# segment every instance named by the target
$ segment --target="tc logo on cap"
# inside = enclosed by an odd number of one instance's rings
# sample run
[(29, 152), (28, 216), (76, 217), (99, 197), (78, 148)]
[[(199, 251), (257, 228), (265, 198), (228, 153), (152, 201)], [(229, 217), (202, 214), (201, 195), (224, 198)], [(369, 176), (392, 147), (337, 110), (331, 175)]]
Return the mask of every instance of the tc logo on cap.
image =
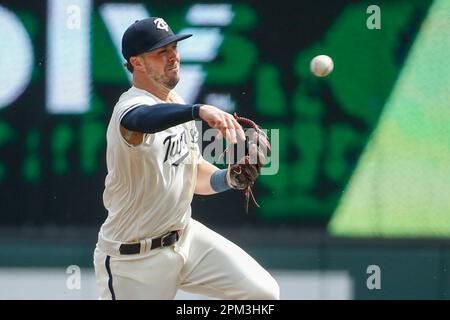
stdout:
[(157, 29), (165, 30), (167, 32), (169, 31), (169, 27), (167, 23), (162, 18), (158, 18), (154, 20), (154, 24), (155, 24)]

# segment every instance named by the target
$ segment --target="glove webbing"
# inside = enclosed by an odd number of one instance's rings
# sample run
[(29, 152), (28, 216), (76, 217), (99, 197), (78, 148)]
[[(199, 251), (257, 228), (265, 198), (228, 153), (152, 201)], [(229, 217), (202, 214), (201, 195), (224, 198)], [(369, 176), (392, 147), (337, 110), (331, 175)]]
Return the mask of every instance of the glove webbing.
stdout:
[[(263, 143), (268, 151), (270, 151), (270, 144), (268, 143), (267, 136), (259, 127), (255, 122), (249, 119), (243, 117), (239, 117), (236, 112), (233, 117), (241, 124), (247, 127), (250, 127), (254, 129), (257, 135), (257, 143)], [(249, 200), (251, 195), (253, 201), (257, 207), (260, 207), (255, 198), (250, 185), (243, 190), (246, 200), (246, 212), (248, 215)], [(245, 164), (250, 164), (250, 159), (247, 154), (245, 157)], [(243, 170), (239, 167), (235, 169), (236, 174), (241, 174), (241, 172), (237, 172), (236, 170), (242, 171)], [(259, 163), (256, 164), (258, 172), (260, 172), (260, 167)], [(262, 134), (265, 139), (259, 139)], [(258, 160), (258, 153), (257, 158)]]
[[(268, 138), (265, 132), (261, 130), (257, 124), (253, 121), (247, 118), (238, 116), (237, 113), (234, 113), (234, 117), (239, 123), (244, 125), (245, 126), (250, 127), (254, 129), (257, 135), (257, 140), (256, 140), (258, 144), (262, 143), (267, 148), (265, 149), (269, 152), (271, 151), (271, 147), (269, 141), (268, 143)], [(259, 139), (262, 135), (263, 139)], [(258, 171), (260, 169), (258, 164)]]

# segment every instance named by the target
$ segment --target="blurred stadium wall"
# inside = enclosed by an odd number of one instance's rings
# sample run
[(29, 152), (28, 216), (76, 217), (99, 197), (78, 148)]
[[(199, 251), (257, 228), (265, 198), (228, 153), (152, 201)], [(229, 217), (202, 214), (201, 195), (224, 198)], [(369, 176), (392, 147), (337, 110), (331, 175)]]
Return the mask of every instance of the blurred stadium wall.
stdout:
[[(275, 274), (281, 285), (283, 299), (447, 299), (449, 284), (450, 217), (447, 197), (450, 137), (448, 104), (450, 71), (445, 59), (450, 45), (449, 27), (450, 8), (447, 0), (379, 0), (376, 4), (380, 10), (380, 29), (369, 29), (366, 22), (375, 14), (368, 9), (372, 2), (344, 0), (290, 1), (276, 7), (264, 1), (128, 1), (65, 0), (25, 1), (0, 1), (0, 214), (0, 299), (53, 298), (90, 299), (96, 295), (92, 274), (92, 255), (98, 229), (106, 215), (101, 201), (105, 174), (105, 131), (114, 103), (130, 83), (129, 75), (121, 65), (120, 38), (125, 27), (134, 20), (151, 15), (164, 17), (175, 32), (191, 32), (196, 35), (179, 46), (183, 62), (182, 77), (178, 89), (187, 101), (206, 102), (254, 119), (268, 129), (279, 129), (279, 169), (276, 175), (262, 176), (254, 192), (261, 208), (252, 207), (249, 215), (245, 215), (243, 194), (230, 192), (210, 197), (196, 197), (193, 203), (193, 216), (245, 248)], [(309, 61), (317, 54), (326, 54), (334, 58), (335, 70), (327, 78), (316, 78), (309, 71)], [(66, 268), (73, 265), (81, 267), (83, 278), (81, 291), (68, 291)], [(369, 289), (372, 266), (379, 266), (382, 289)]]

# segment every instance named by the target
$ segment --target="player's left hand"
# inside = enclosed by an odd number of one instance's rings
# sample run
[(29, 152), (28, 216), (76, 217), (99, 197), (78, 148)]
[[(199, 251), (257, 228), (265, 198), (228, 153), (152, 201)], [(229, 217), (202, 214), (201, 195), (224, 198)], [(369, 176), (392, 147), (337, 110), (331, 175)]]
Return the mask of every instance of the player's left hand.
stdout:
[(252, 121), (248, 119), (239, 117), (235, 114), (235, 119), (245, 127), (249, 127), (247, 137), (246, 154), (236, 163), (229, 165), (227, 178), (230, 186), (235, 189), (244, 191), (247, 201), (246, 206), (246, 210), (248, 213), (248, 204), (250, 195), (251, 195), (256, 205), (259, 206), (253, 196), (252, 190), (251, 189), (256, 181), (266, 160), (266, 156), (271, 148), (267, 135)]

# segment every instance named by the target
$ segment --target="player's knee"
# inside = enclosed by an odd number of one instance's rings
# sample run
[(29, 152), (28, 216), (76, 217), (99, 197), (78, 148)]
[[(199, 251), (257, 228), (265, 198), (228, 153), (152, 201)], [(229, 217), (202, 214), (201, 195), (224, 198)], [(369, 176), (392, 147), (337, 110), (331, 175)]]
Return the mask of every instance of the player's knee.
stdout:
[(254, 286), (253, 290), (251, 290), (249, 300), (279, 300), (280, 298), (280, 289), (278, 284), (274, 278), (270, 277), (266, 278), (268, 279), (264, 279), (264, 281), (258, 285)]

